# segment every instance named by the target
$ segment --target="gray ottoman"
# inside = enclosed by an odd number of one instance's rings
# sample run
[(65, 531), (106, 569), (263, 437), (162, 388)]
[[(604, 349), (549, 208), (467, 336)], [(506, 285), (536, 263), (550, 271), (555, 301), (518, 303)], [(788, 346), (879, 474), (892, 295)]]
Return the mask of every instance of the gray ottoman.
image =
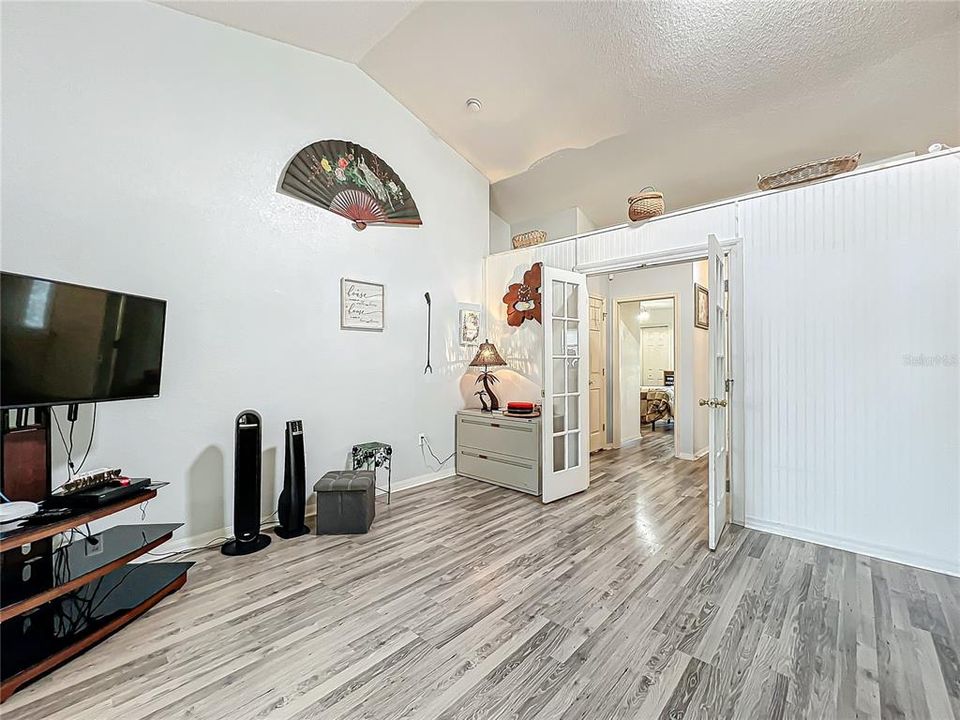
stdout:
[(317, 534), (356, 534), (368, 532), (375, 516), (375, 475), (373, 471), (357, 470), (328, 471), (315, 485), (317, 503)]

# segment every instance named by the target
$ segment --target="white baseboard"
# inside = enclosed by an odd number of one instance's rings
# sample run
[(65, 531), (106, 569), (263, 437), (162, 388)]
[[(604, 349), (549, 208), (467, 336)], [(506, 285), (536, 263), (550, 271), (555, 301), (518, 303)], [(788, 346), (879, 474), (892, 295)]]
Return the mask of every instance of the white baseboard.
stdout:
[[(392, 486), (392, 492), (398, 492), (441, 480), (446, 479), (455, 475), (455, 471), (448, 469), (442, 469), (442, 470), (413, 477), (400, 481), (394, 482)], [(377, 494), (386, 494), (382, 492)]]
[(747, 516), (745, 520), (745, 527), (851, 552), (918, 568), (960, 577), (960, 563), (955, 559), (945, 559), (901, 549), (864, 542), (798, 527)]
[(709, 453), (709, 446), (697, 451), (694, 455), (694, 459), (699, 459), (705, 456)]
[[(162, 545), (154, 551), (158, 554), (174, 552), (216, 544), (213, 542), (222, 537), (223, 542), (233, 537), (233, 525), (194, 535), (174, 539)], [(392, 483), (392, 493), (396, 493), (455, 476), (455, 472), (451, 470), (442, 470), (437, 472), (420, 475)], [(315, 494), (309, 492), (305, 515), (306, 519), (316, 516)], [(275, 512), (261, 519), (261, 525), (267, 523), (273, 518), (275, 523)], [(148, 555), (143, 557), (142, 562), (157, 558)], [(385, 491), (378, 490), (377, 495), (386, 495)]]

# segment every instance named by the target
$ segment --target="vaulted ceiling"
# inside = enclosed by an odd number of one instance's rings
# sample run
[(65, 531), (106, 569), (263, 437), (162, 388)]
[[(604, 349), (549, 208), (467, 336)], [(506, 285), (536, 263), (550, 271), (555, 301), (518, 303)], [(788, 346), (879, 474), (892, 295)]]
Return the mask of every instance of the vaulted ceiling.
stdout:
[[(877, 2), (873, 0), (598, 2), (264, 2), (235, 0), (224, 2), (165, 2), (180, 10), (358, 64), (491, 180), (491, 208), (510, 223), (577, 205), (600, 227), (625, 220), (626, 196), (649, 184), (663, 190), (669, 210), (754, 190), (757, 174), (832, 155), (862, 151), (865, 162), (927, 147), (933, 140), (960, 145), (960, 4), (952, 2)], [(482, 99), (482, 112), (470, 113), (464, 105), (469, 96)]]

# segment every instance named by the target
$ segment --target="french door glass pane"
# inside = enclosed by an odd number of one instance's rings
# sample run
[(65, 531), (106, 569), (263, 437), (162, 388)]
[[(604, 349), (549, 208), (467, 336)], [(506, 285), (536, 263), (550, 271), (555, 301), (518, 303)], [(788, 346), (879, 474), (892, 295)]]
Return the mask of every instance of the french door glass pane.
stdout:
[(560, 320), (553, 320), (552, 323), (553, 336), (552, 343), (552, 354), (555, 356), (565, 355), (564, 344), (564, 321)]
[(553, 399), (553, 432), (556, 433), (562, 432), (566, 429), (564, 419), (564, 407), (565, 401), (563, 397), (557, 397)]
[(575, 283), (567, 283), (566, 304), (566, 311), (567, 317), (573, 318), (577, 317), (578, 307), (578, 285)]
[[(565, 338), (566, 350), (566, 355), (579, 355), (579, 341), (578, 322), (574, 320), (568, 320), (566, 323), (566, 334)], [(554, 321), (554, 327), (556, 327), (556, 321)], [(562, 349), (561, 352), (556, 354), (563, 354)]]
[[(579, 395), (574, 395), (567, 398), (568, 409), (567, 416), (567, 429), (574, 430), (579, 429), (579, 419), (578, 415), (579, 405)], [(555, 432), (559, 431), (555, 426)]]
[(564, 284), (562, 281), (554, 280), (552, 289), (553, 307), (552, 311), (553, 317), (557, 317), (561, 318), (565, 317), (565, 307), (564, 298), (565, 300)]
[[(567, 358), (567, 383), (566, 392), (571, 393), (575, 393), (579, 392), (578, 379), (579, 381), (579, 359), (575, 358)], [(555, 384), (554, 393), (561, 392), (558, 385)], [(554, 364), (558, 361), (554, 359)]]
[(565, 469), (565, 441), (566, 435), (561, 434), (553, 438), (553, 471), (561, 471)]
[(574, 468), (579, 466), (579, 432), (572, 432), (567, 434), (567, 443), (568, 455), (567, 468)]
[(565, 364), (567, 361), (563, 358), (552, 359), (553, 367), (553, 390), (554, 394), (563, 394), (565, 391), (565, 384), (564, 380), (565, 372)]

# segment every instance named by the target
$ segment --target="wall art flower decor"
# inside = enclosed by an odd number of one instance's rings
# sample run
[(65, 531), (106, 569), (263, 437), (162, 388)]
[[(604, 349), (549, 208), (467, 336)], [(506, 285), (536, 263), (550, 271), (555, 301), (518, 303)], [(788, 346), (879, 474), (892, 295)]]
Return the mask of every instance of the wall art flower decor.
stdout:
[(281, 176), (278, 191), (335, 213), (352, 221), (355, 228), (361, 231), (369, 224), (385, 224), (419, 226), (422, 222), (415, 202), (401, 179), (381, 158), (364, 147), (342, 140), (321, 140), (301, 149), (288, 163)]
[(526, 320), (531, 319), (541, 323), (541, 295), (540, 291), (542, 263), (535, 263), (523, 276), (523, 282), (509, 285), (507, 293), (503, 296), (503, 301), (507, 306), (507, 321), (510, 326), (518, 327)]

